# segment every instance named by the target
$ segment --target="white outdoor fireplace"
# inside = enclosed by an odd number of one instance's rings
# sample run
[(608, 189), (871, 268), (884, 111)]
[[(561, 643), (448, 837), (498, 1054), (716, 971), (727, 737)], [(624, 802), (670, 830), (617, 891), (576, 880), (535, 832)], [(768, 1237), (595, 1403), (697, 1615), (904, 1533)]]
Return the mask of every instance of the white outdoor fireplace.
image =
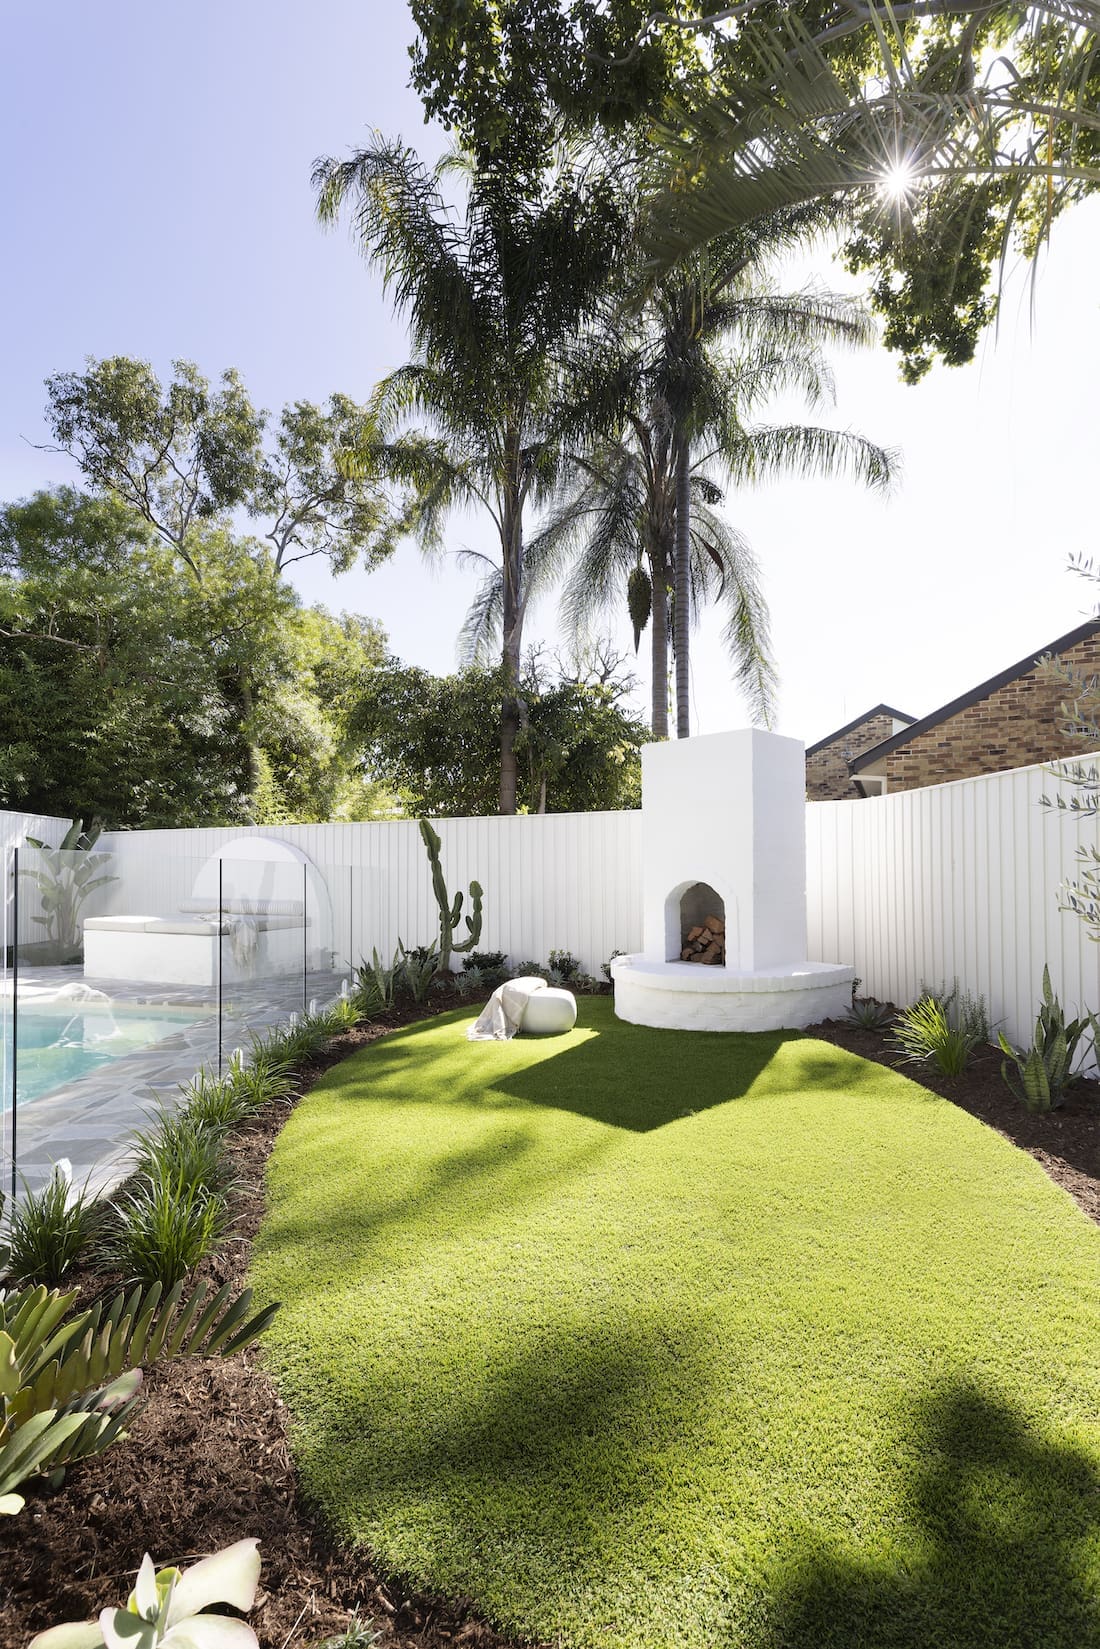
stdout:
[(668, 1028), (741, 1031), (800, 1027), (843, 1014), (850, 998), (853, 968), (806, 961), (804, 745), (798, 740), (750, 729), (643, 747), (642, 857), (644, 916), (642, 953), (612, 961), (616, 1014), (629, 1022)]

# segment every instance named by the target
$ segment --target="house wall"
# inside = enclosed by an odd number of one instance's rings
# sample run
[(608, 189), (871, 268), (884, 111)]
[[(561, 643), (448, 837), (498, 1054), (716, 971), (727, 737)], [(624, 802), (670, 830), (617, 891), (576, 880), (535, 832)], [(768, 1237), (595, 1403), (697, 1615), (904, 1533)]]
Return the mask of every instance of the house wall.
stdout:
[(1040, 796), (1057, 792), (1057, 783), (1043, 766), (1032, 767), (854, 802), (824, 802), (807, 807), (809, 955), (819, 961), (852, 962), (862, 982), (861, 993), (902, 1004), (913, 1002), (922, 986), (957, 980), (973, 994), (985, 996), (991, 1019), (1017, 1044), (1030, 1044), (1045, 963), (1066, 1010), (1100, 1009), (1100, 950), (1077, 917), (1059, 910), (1058, 886), (1075, 871), (1076, 848), (1096, 840), (1096, 821), (1042, 808)]
[[(994, 773), (1062, 757), (1077, 758), (1097, 746), (1060, 735), (1061, 706), (1068, 693), (1062, 683), (1043, 680), (1038, 669), (1033, 669), (911, 740), (874, 765), (873, 772), (885, 771), (888, 792), (903, 791), (985, 773)], [(1059, 656), (1087, 678), (1100, 672), (1100, 635), (1093, 635)]]
[(808, 800), (847, 800), (856, 796), (852, 778), (848, 770), (848, 761), (892, 736), (899, 726), (890, 715), (881, 714), (870, 717), (855, 728), (823, 745), (806, 758), (806, 795)]

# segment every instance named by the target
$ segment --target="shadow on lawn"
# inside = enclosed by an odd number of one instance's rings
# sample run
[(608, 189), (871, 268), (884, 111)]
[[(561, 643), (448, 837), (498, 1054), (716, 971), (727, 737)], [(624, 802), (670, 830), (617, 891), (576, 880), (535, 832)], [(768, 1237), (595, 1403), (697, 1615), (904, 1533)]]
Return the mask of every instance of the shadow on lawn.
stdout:
[(913, 1531), (913, 1547), (880, 1564), (822, 1550), (794, 1557), (769, 1607), (768, 1649), (919, 1649), (1094, 1649), (1100, 1642), (1100, 1614), (1096, 1591), (1096, 1541), (1100, 1523), (1100, 1476), (1095, 1461), (1068, 1443), (1059, 1445), (1039, 1439), (1024, 1418), (989, 1393), (961, 1381), (930, 1394), (919, 1402), (912, 1427), (922, 1462), (910, 1482), (906, 1509)]
[(648, 1132), (745, 1096), (766, 1069), (781, 1046), (799, 1033), (783, 1032), (737, 1035), (719, 1033), (663, 1031), (612, 1020), (595, 1026), (596, 1034), (564, 1047), (555, 1056), (502, 1076), (493, 1087), (530, 1105), (567, 1110), (609, 1126), (636, 1132)]
[[(736, 1477), (714, 1503), (713, 1476), (692, 1495), (692, 1459), (706, 1447), (715, 1368), (700, 1325), (653, 1320), (573, 1327), (538, 1348), (509, 1348), (488, 1383), (473, 1383), (452, 1402), (423, 1411), (423, 1424), (401, 1425), (402, 1391), (375, 1383), (355, 1410), (342, 1412), (338, 1436), (314, 1436), (320, 1491), (341, 1521), (397, 1569), (472, 1597), (489, 1615), (540, 1638), (579, 1622), (588, 1641), (613, 1628), (639, 1646), (672, 1640), (669, 1622), (683, 1615), (683, 1642), (715, 1649), (1097, 1649), (1100, 1623), (1088, 1568), (1094, 1573), (1100, 1479), (1094, 1462), (1073, 1447), (1044, 1441), (1002, 1400), (960, 1381), (915, 1401), (911, 1439), (918, 1465), (897, 1509), (887, 1503), (882, 1544), (875, 1541), (872, 1505), (861, 1550), (829, 1545), (847, 1519), (842, 1505), (822, 1537), (779, 1530), (774, 1566), (761, 1561), (759, 1508), (740, 1531)], [(655, 1409), (665, 1417), (656, 1441), (651, 1423)]]

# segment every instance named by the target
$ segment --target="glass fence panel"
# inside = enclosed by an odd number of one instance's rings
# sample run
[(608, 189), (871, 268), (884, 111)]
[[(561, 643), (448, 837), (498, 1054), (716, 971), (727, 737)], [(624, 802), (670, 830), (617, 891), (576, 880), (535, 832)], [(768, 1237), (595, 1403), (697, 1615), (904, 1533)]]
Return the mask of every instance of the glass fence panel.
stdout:
[(308, 959), (313, 930), (310, 925), (309, 869), (288, 846), (274, 842), (264, 849), (244, 838), (228, 845), (209, 868), (221, 912), (219, 971), (223, 1069), (238, 1047), (246, 1052), (252, 1040), (296, 1013), (300, 1015), (308, 1008)]
[(5, 845), (0, 856), (0, 1196), (8, 1195), (13, 1183), (13, 1162), (11, 1132), (14, 1110), (13, 1029), (12, 1018), (14, 1002), (14, 911), (15, 857), (14, 850)]
[(357, 956), (353, 916), (354, 870), (348, 865), (324, 863), (310, 868), (306, 881), (309, 929), (307, 996), (309, 1002), (322, 1007), (349, 988), (354, 971), (353, 960)]
[(287, 1019), (340, 996), (361, 940), (354, 930), (354, 871), (346, 865), (314, 866), (290, 845), (237, 838), (207, 858), (162, 854), (80, 852), (24, 847), (6, 854), (0, 914), (0, 1184), (39, 1186), (65, 1158), (78, 1182), (98, 1186), (122, 1172), (134, 1128), (146, 1125), (156, 1104), (172, 1105), (197, 1070), (226, 1071), (233, 1054)]
[(32, 1187), (44, 1183), (59, 1160), (69, 1161), (75, 1181), (98, 1184), (118, 1174), (135, 1128), (144, 1125), (159, 1099), (169, 1104), (201, 1064), (216, 1068), (218, 1049), (217, 1001), (214, 987), (219, 927), (216, 908), (206, 921), (184, 908), (202, 867), (199, 860), (157, 859), (122, 878), (111, 854), (24, 848), (17, 850), (11, 968), (13, 1092), (10, 1151), (19, 1177)]

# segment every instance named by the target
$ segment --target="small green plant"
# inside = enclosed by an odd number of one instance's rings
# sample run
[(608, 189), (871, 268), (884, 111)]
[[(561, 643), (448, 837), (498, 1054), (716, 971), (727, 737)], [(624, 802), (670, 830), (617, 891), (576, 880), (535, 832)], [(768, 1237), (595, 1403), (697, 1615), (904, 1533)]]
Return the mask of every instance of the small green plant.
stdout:
[(356, 970), (356, 984), (353, 994), (353, 999), (363, 1017), (369, 1020), (380, 1017), (393, 1009), (395, 1001), (395, 962), (387, 967), (376, 948), (373, 948), (370, 962), (362, 961)]
[(340, 1632), (323, 1640), (318, 1649), (372, 1649), (372, 1646), (380, 1642), (382, 1634), (371, 1627), (369, 1623), (362, 1621), (356, 1611), (350, 1616), (347, 1626)]
[(549, 956), (549, 971), (558, 975), (562, 983), (567, 983), (581, 973), (581, 962), (570, 951), (562, 949), (551, 949)]
[[(181, 1190), (220, 1194), (226, 1189), (229, 1175), (224, 1153), (224, 1135), (229, 1124), (216, 1124), (190, 1113), (189, 1106), (175, 1112), (161, 1110), (150, 1129), (135, 1131), (134, 1171), (149, 1180)], [(223, 1084), (200, 1078), (200, 1105), (228, 1093)]]
[(294, 1075), (290, 1062), (278, 1052), (263, 1041), (253, 1043), (252, 1053), (247, 1063), (239, 1062), (232, 1067), (229, 1079), (234, 1089), (246, 1096), (251, 1110), (255, 1111), (270, 1102), (286, 1099), (294, 1090)]
[(481, 935), (483, 890), (476, 880), (470, 882), (471, 912), (464, 921), (469, 935), (460, 943), (453, 937), (462, 911), (464, 896), (460, 891), (451, 900), (441, 866), (441, 840), (427, 819), (420, 819), (419, 828), (428, 856), (431, 868), (433, 889), (439, 910), (440, 923), (438, 946), (438, 967), (441, 972), (449, 971), (451, 955), (472, 952)]
[(608, 984), (612, 983), (611, 963), (618, 957), (629, 953), (619, 949), (613, 949), (609, 958), (601, 966), (601, 970)]
[(265, 1040), (265, 1046), (280, 1058), (292, 1064), (309, 1059), (323, 1048), (329, 1039), (330, 1033), (321, 1015), (304, 1015), (292, 1014), (287, 1022), (276, 1029)]
[(215, 1249), (226, 1228), (226, 1209), (220, 1196), (204, 1187), (157, 1176), (142, 1175), (130, 1189), (111, 1202), (100, 1252), (102, 1261), (111, 1269), (118, 1269), (135, 1282), (172, 1288)]
[(1100, 1029), (1096, 1016), (1086, 1011), (1083, 1017), (1067, 1022), (1060, 1002), (1052, 989), (1048, 966), (1044, 966), (1042, 982), (1042, 1003), (1036, 1020), (1032, 1046), (1027, 1050), (1015, 1048), (999, 1031), (998, 1040), (1005, 1057), (1001, 1066), (1001, 1074), (1007, 1086), (1029, 1111), (1041, 1114), (1062, 1106), (1068, 1090), (1079, 1077), (1080, 1063), (1074, 1064), (1075, 1055), (1085, 1033), (1090, 1031), (1094, 1048)]
[(501, 951), (482, 952), (478, 951), (470, 951), (466, 956), (465, 967), (467, 971), (472, 967), (478, 969), (483, 973), (503, 972), (507, 969), (508, 961), (507, 954)]
[(921, 997), (916, 1003), (900, 1012), (895, 1020), (894, 1041), (904, 1060), (911, 1063), (932, 1065), (944, 1075), (950, 1077), (960, 1075), (983, 1039), (971, 1029), (950, 1023), (943, 1002), (931, 995)]
[(90, 1309), (72, 1315), (77, 1294), (39, 1287), (0, 1292), (0, 1364), (5, 1374), (0, 1386), (0, 1514), (16, 1515), (25, 1503), (17, 1490), (34, 1478), (45, 1477), (56, 1483), (68, 1465), (99, 1453), (124, 1434), (123, 1428), (137, 1408), (142, 1368), (183, 1355), (227, 1356), (253, 1341), (271, 1321), (279, 1306), (274, 1304), (250, 1319), (251, 1289), (233, 1300), (229, 1283), (207, 1300), (207, 1285), (202, 1283), (185, 1299), (181, 1283), (163, 1298), (160, 1284), (96, 1302)]
[(171, 1567), (157, 1571), (146, 1553), (124, 1609), (104, 1609), (96, 1622), (64, 1624), (44, 1631), (31, 1640), (30, 1649), (154, 1649), (172, 1643), (183, 1649), (256, 1649), (259, 1640), (247, 1624), (218, 1613), (205, 1613), (209, 1605), (226, 1605), (245, 1613), (253, 1607), (261, 1571), (257, 1540), (245, 1539), (206, 1558), (184, 1571)]
[(6, 1271), (18, 1282), (39, 1282), (55, 1288), (92, 1243), (97, 1229), (98, 1209), (86, 1186), (74, 1191), (68, 1161), (56, 1165), (46, 1185), (33, 1193), (24, 1186), (23, 1196), (11, 1204)]
[(870, 1031), (886, 1030), (894, 1016), (894, 1009), (872, 997), (862, 998), (854, 998), (846, 1014), (846, 1018), (857, 1027)]
[(539, 977), (549, 981), (550, 969), (543, 963), (528, 958), (516, 964), (511, 974), (512, 978), (533, 977)]
[(325, 1025), (328, 1034), (337, 1035), (356, 1027), (360, 1019), (360, 1014), (354, 1002), (347, 998), (340, 997), (321, 1012), (319, 1016)]
[(478, 994), (487, 988), (487, 980), (484, 970), (468, 963), (465, 969), (459, 974), (455, 976), (455, 989), (461, 996), (466, 997)]
[(427, 999), (432, 983), (440, 969), (440, 955), (433, 948), (425, 946), (407, 950), (400, 939), (394, 969), (395, 995), (399, 997), (409, 997), (417, 1006)]
[(180, 1087), (183, 1103), (176, 1115), (197, 1129), (223, 1134), (241, 1123), (254, 1108), (248, 1094), (236, 1080), (238, 1067), (232, 1065), (226, 1077), (218, 1078), (201, 1068), (190, 1081)]

